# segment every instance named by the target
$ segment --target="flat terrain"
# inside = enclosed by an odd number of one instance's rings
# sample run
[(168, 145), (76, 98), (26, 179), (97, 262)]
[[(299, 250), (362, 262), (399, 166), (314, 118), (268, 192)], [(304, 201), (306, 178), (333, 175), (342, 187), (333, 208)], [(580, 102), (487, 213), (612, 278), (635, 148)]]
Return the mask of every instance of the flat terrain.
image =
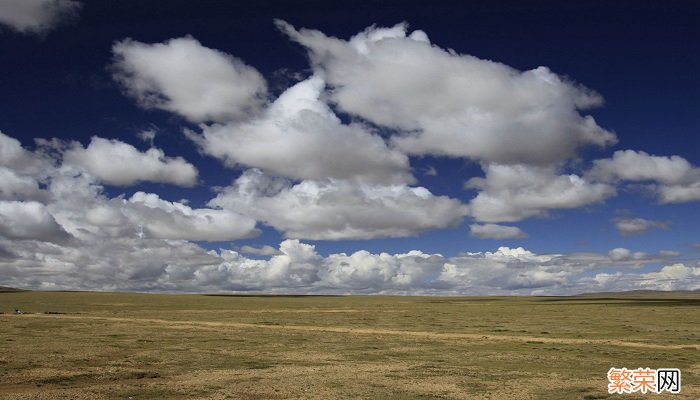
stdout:
[[(224, 296), (67, 292), (0, 292), (0, 399), (7, 399), (491, 399), (562, 399), (649, 398), (700, 399), (700, 293), (654, 293), (565, 297), (474, 297), (468, 298), (404, 297)], [(612, 367), (680, 368), (682, 372), (682, 394), (607, 396), (607, 371)], [(14, 308), (28, 313), (14, 316)]]

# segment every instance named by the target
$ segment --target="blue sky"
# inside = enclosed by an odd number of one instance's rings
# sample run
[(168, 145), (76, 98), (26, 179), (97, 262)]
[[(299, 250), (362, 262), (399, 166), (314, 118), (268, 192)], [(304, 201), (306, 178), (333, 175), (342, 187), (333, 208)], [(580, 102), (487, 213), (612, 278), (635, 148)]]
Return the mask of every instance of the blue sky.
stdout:
[(700, 289), (700, 212), (700, 80), (697, 76), (700, 7), (693, 1), (541, 2), (436, 2), (429, 7), (407, 2), (357, 3), (225, 2), (145, 1), (9, 0), (0, 5), (0, 146), (0, 284), (30, 288), (207, 292), (222, 291), (471, 294), (565, 294), (591, 291)]

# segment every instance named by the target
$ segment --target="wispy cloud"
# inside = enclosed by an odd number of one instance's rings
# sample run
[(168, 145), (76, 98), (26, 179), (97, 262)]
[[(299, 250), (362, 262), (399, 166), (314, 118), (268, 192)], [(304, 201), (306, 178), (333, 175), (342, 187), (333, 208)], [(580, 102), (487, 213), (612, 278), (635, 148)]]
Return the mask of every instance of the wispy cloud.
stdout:
[(19, 32), (24, 33), (43, 34), (53, 29), (62, 23), (76, 17), (83, 3), (72, 0), (3, 0), (0, 4), (0, 24), (3, 24)]
[(523, 238), (527, 236), (520, 228), (512, 226), (507, 226), (495, 224), (472, 224), (470, 227), (470, 235), (483, 239), (502, 239)]
[(616, 228), (621, 235), (625, 236), (643, 234), (653, 228), (656, 228), (665, 230), (669, 229), (670, 223), (666, 221), (657, 221), (640, 218), (615, 218), (613, 221)]

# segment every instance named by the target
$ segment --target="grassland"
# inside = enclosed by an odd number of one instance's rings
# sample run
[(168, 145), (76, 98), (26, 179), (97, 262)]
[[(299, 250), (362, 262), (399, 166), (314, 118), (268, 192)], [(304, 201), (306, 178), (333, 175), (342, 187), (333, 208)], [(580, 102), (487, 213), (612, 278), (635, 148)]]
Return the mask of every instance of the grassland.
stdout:
[[(0, 292), (0, 399), (472, 399), (596, 399), (615, 398), (607, 395), (607, 370), (612, 367), (674, 367), (682, 370), (682, 393), (678, 395), (624, 395), (625, 399), (651, 398), (700, 399), (700, 293), (521, 298), (490, 297), (472, 298), (401, 297), (237, 296), (168, 295), (68, 292)], [(13, 315), (14, 308), (29, 314)]]

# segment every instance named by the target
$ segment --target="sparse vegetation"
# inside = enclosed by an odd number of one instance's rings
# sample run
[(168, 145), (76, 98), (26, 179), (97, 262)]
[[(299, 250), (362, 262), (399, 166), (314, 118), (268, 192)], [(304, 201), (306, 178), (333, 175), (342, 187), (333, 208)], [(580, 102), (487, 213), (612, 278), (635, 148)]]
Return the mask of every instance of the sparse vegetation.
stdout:
[[(425, 399), (608, 399), (606, 372), (611, 367), (677, 367), (683, 371), (683, 391), (673, 399), (700, 399), (700, 337), (696, 325), (700, 318), (700, 294), (693, 293), (526, 298), (344, 297), (163, 295), (67, 292), (20, 292), (0, 296), (0, 398), (24, 399), (84, 398), (95, 399), (281, 399), (314, 398)], [(12, 315), (14, 309), (27, 310), (27, 315)]]

